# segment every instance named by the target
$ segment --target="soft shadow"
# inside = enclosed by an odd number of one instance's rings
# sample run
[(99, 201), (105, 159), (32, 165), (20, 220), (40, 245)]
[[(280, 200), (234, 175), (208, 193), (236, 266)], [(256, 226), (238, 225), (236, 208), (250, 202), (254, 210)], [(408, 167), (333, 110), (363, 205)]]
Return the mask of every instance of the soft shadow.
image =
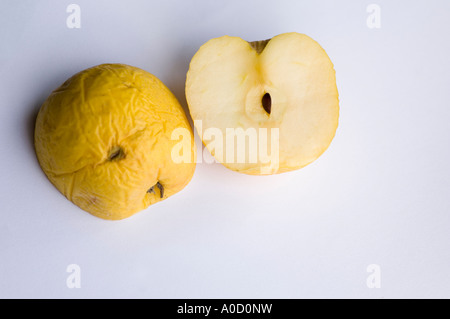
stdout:
[(45, 98), (41, 98), (37, 100), (36, 101), (36, 102), (32, 104), (32, 106), (26, 115), (25, 120), (24, 118), (25, 123), (24, 123), (27, 136), (27, 143), (30, 149), (33, 153), (35, 152), (34, 145), (34, 137), (36, 121), (37, 116), (39, 112), (41, 106), (45, 100)]
[[(56, 75), (48, 78), (41, 81), (40, 86), (39, 93), (32, 97), (28, 103), (29, 107), (24, 115), (22, 124), (24, 127), (24, 134), (26, 134), (26, 138), (29, 149), (35, 154), (34, 139), (36, 119), (38, 114), (41, 107), (53, 90), (60, 86), (65, 80), (69, 78), (74, 71), (69, 69), (67, 71), (65, 67), (61, 67), (62, 71), (57, 71)], [(45, 74), (45, 70), (43, 70), (42, 74)]]

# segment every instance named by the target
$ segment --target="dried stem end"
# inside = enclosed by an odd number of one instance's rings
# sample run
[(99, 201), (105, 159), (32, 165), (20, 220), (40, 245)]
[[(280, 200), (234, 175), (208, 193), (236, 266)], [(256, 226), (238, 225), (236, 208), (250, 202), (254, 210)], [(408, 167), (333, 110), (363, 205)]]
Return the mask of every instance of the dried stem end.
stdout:
[(264, 49), (270, 40), (271, 39), (267, 39), (265, 40), (249, 42), (250, 46), (259, 54), (261, 54), (261, 53)]
[(163, 198), (164, 194), (164, 188), (160, 182), (158, 181), (156, 184), (147, 190), (147, 193), (155, 193), (155, 186), (159, 189), (160, 193), (160, 198)]

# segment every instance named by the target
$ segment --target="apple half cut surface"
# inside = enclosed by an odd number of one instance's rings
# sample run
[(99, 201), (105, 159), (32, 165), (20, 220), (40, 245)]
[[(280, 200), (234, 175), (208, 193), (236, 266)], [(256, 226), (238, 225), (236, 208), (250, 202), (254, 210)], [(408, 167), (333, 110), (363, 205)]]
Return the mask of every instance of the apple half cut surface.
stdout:
[(316, 160), (329, 146), (335, 135), (339, 117), (339, 103), (335, 72), (332, 62), (322, 47), (315, 41), (306, 35), (293, 32), (278, 35), (269, 40), (248, 42), (238, 37), (225, 36), (212, 39), (202, 45), (192, 58), (186, 80), (186, 96), (189, 108), (195, 127), (205, 146), (217, 161), (234, 171), (255, 175), (275, 174), (299, 169)]

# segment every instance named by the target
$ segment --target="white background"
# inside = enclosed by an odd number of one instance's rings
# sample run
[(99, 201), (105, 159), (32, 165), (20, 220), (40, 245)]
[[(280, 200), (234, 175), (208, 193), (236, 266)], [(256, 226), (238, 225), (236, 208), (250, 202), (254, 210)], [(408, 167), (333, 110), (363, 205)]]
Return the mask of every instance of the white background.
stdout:
[[(366, 23), (368, 1), (68, 1), (2, 1), (0, 8), (0, 297), (5, 298), (444, 298), (450, 297), (450, 127), (450, 41), (450, 1), (376, 1), (381, 9), (381, 29), (369, 29)], [(52, 186), (39, 167), (33, 148), (34, 119), (40, 106), (51, 91), (76, 72), (97, 64), (109, 62), (127, 63), (144, 69), (159, 77), (174, 93), (185, 108), (184, 81), (190, 59), (199, 47), (210, 38), (226, 35), (239, 36), (247, 40), (261, 40), (289, 31), (305, 33), (319, 42), (325, 49), (335, 65), (341, 110), (337, 134), (329, 149), (314, 163), (298, 171), (267, 177), (246, 176), (231, 171), (218, 164), (198, 164), (193, 180), (182, 192), (123, 221), (105, 221), (90, 215), (71, 203)], [(73, 2), (81, 7), (81, 29), (68, 29), (66, 7)], [(81, 288), (67, 288), (69, 264), (80, 265)], [(381, 288), (369, 288), (367, 266), (377, 264), (381, 271)]]

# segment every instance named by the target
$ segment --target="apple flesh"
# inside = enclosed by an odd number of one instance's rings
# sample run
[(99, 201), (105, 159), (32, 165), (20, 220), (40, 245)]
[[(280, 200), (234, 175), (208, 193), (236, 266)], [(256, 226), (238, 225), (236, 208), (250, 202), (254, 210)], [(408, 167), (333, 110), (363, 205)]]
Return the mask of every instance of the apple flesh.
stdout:
[[(317, 159), (328, 147), (333, 139), (338, 125), (339, 111), (339, 100), (334, 67), (326, 52), (318, 43), (306, 35), (297, 33), (285, 33), (263, 41), (248, 42), (238, 37), (225, 36), (209, 40), (196, 53), (191, 61), (186, 81), (186, 96), (190, 113), (195, 123), (201, 123), (202, 133), (211, 128), (222, 132), (214, 138), (223, 138), (220, 144), (209, 136), (200, 136), (208, 149), (217, 160), (230, 169), (243, 173), (256, 175), (280, 173), (295, 170), (305, 166)], [(241, 162), (234, 157), (225, 155), (230, 151), (229, 138), (231, 129), (240, 129), (245, 132), (266, 130), (267, 149), (277, 150), (277, 158), (269, 162), (261, 156), (260, 148), (265, 141), (257, 140), (258, 147), (252, 147), (249, 133), (245, 137), (247, 142), (244, 148), (245, 160)], [(237, 142), (230, 149), (238, 154)], [(251, 160), (254, 152), (258, 152), (257, 160)], [(196, 125), (198, 133), (202, 135), (199, 129), (200, 125)], [(223, 145), (223, 149), (219, 151), (219, 145)]]

